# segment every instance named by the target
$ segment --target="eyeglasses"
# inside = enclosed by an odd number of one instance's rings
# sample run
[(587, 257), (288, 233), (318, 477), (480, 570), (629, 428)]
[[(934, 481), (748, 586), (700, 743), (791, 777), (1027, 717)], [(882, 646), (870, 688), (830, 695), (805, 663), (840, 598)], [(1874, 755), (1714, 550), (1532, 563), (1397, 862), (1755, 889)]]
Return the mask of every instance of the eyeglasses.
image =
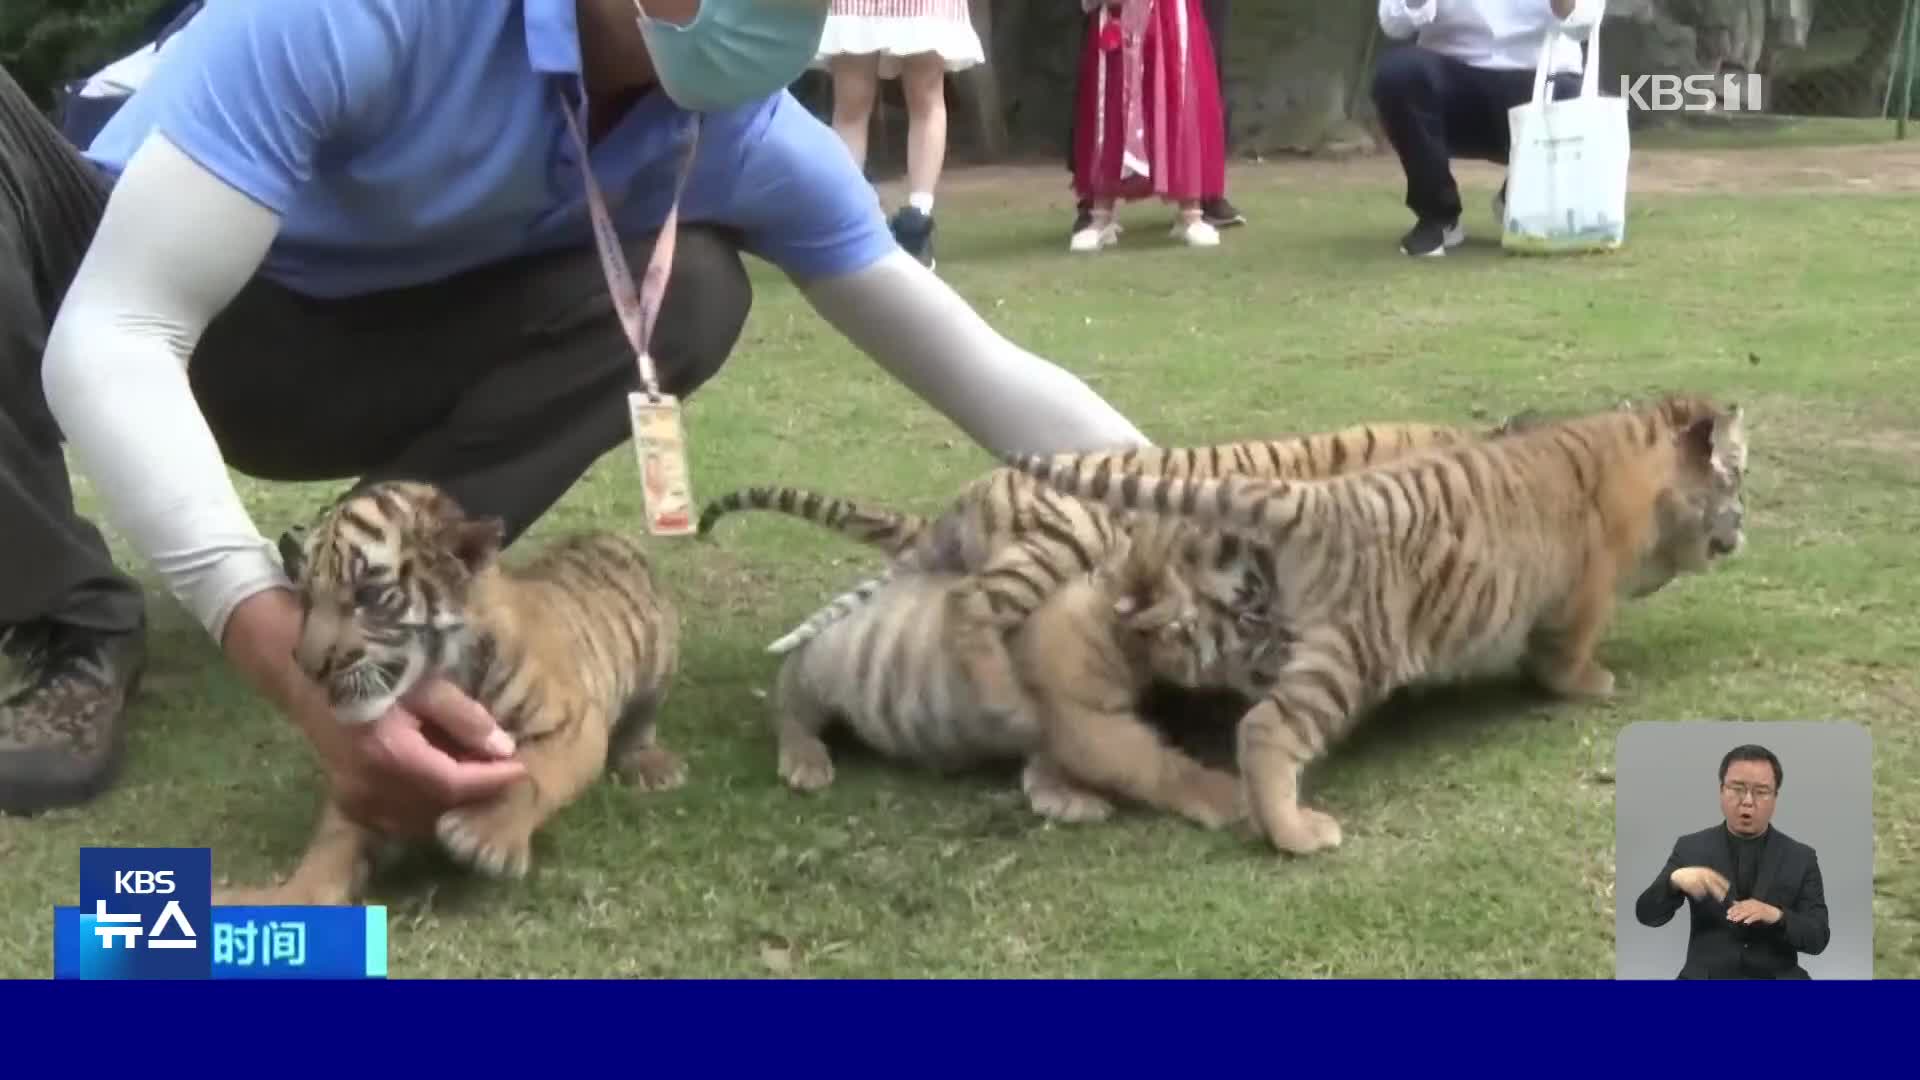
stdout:
[(1735, 797), (1737, 801), (1744, 801), (1748, 796), (1752, 796), (1756, 802), (1769, 800), (1774, 796), (1775, 790), (1771, 787), (1764, 786), (1754, 787), (1739, 783), (1723, 784), (1724, 789)]

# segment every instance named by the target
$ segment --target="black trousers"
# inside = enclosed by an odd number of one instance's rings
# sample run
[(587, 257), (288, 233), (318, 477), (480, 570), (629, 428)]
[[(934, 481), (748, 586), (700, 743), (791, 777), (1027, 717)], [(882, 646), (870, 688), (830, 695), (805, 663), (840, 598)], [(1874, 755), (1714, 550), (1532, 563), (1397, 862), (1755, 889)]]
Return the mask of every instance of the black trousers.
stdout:
[[(635, 362), (610, 300), (596, 253), (590, 247), (502, 263), (425, 285), (347, 299), (312, 299), (263, 279), (253, 280), (207, 328), (189, 364), (190, 385), (230, 466), (255, 478), (285, 482), (410, 477), (442, 485), (472, 512), (502, 516), (511, 542), (563, 495), (601, 456), (630, 438), (624, 394), (639, 386)], [(47, 409), (39, 373), (47, 332), (106, 203), (107, 186), (0, 69), (0, 626), (48, 618), (107, 632), (136, 629), (145, 613), (142, 591), (113, 562), (97, 528), (76, 513), (57, 425)], [(652, 346), (663, 388), (684, 398), (716, 373), (734, 346), (750, 308), (751, 291), (736, 239), (722, 230), (682, 226)], [(650, 255), (653, 237), (629, 239), (625, 253), (637, 270)]]
[[(1226, 44), (1229, 15), (1229, 0), (1202, 0), (1203, 15), (1216, 59), (1216, 73), (1222, 109), (1225, 145), (1231, 146), (1231, 104), (1226, 87), (1225, 72), (1227, 67)], [(1072, 172), (1076, 110), (1070, 110), (1065, 142), (1065, 152), (1068, 171)], [(1081, 39), (1087, 33), (1093, 14), (1083, 11), (1080, 26)]]
[[(1455, 222), (1463, 210), (1450, 163), (1453, 157), (1507, 163), (1510, 145), (1508, 110), (1533, 98), (1534, 70), (1494, 70), (1479, 68), (1417, 45), (1402, 45), (1380, 54), (1373, 77), (1372, 94), (1381, 124), (1402, 165), (1406, 180), (1406, 204), (1422, 221)], [(1549, 99), (1577, 95), (1581, 77), (1561, 73), (1550, 78)]]

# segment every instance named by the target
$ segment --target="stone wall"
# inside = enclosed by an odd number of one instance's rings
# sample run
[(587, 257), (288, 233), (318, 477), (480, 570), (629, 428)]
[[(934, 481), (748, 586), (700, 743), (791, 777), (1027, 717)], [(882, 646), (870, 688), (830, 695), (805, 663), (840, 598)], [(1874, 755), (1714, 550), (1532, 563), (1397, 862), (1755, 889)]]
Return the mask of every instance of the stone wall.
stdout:
[[(1622, 74), (1767, 73), (1773, 106), (1794, 114), (1878, 116), (1893, 68), (1902, 0), (1610, 0), (1601, 36), (1602, 87), (1614, 94)], [(1226, 53), (1231, 141), (1238, 156), (1378, 150), (1367, 93), (1371, 63), (1382, 49), (1395, 46), (1379, 34), (1370, 0), (1234, 0)], [(1082, 19), (1076, 0), (974, 0), (990, 59), (990, 70), (958, 76), (950, 82), (950, 161), (1044, 158), (1064, 161), (1067, 120), (1071, 112)], [(896, 172), (903, 164), (905, 121), (896, 84), (887, 86), (872, 143), (875, 175)], [(823, 116), (831, 102), (824, 78), (810, 77), (797, 90)]]

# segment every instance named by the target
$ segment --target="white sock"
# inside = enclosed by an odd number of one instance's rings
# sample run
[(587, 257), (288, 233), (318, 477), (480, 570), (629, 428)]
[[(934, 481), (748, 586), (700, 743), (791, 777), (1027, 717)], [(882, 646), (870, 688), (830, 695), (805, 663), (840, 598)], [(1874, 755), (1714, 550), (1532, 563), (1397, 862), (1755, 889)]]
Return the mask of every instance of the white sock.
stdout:
[(908, 204), (926, 214), (931, 215), (934, 205), (934, 195), (929, 192), (914, 192), (909, 195)]

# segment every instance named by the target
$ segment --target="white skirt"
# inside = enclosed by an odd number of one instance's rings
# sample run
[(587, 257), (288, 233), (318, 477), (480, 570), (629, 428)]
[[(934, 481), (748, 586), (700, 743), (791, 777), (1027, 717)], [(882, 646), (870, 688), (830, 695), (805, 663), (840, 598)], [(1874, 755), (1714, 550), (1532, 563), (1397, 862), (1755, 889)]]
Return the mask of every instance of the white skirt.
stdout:
[(947, 72), (959, 72), (985, 62), (982, 43), (970, 23), (938, 15), (879, 16), (829, 15), (812, 67), (824, 70), (830, 58), (839, 55), (879, 55), (879, 76), (884, 79), (898, 78), (903, 57), (932, 52), (939, 55)]

